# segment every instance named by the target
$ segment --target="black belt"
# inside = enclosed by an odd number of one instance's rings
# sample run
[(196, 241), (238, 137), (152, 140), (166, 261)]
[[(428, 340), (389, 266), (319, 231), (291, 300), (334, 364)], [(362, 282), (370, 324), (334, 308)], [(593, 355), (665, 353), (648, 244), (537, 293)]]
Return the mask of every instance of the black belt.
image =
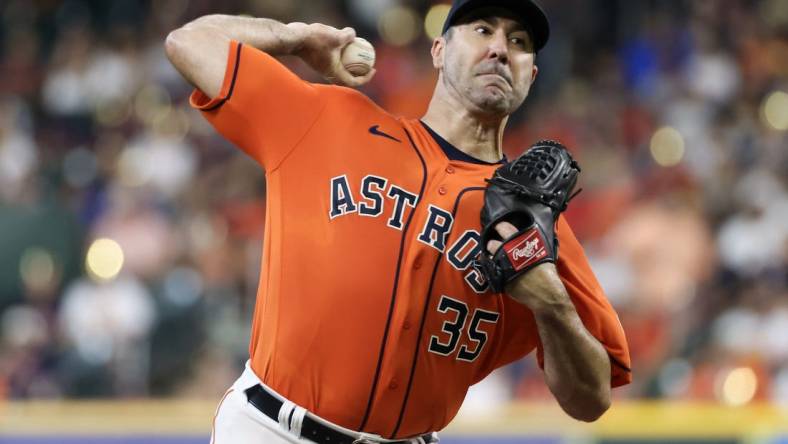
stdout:
[[(303, 420), (301, 430), (301, 437), (321, 444), (352, 444), (355, 442), (365, 442), (358, 438), (344, 433), (326, 425), (319, 423), (308, 415)], [(245, 390), (248, 400), (248, 402), (274, 421), (279, 422), (279, 413), (281, 408), (284, 403), (269, 392), (259, 384)], [(408, 444), (408, 441), (395, 441), (390, 444)], [(430, 435), (424, 435), (425, 442), (429, 442)]]

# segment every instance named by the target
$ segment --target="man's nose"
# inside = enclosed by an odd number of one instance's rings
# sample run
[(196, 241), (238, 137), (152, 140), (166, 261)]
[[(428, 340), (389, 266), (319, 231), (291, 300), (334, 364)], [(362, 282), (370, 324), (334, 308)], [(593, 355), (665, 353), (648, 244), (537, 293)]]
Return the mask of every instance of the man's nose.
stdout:
[(508, 39), (505, 32), (502, 30), (496, 30), (489, 42), (488, 57), (492, 59), (498, 59), (501, 64), (508, 64)]

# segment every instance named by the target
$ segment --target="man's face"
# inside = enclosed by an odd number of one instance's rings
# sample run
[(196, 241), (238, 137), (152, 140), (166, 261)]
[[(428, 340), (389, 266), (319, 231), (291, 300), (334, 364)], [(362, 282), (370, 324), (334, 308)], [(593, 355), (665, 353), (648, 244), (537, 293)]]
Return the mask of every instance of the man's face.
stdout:
[(511, 114), (523, 103), (536, 76), (535, 55), (531, 38), (522, 24), (503, 11), (489, 10), (476, 15), (455, 26), (449, 31), (450, 35), (437, 39), (433, 47), (433, 57), (436, 67), (442, 68), (444, 81), (449, 90), (456, 91), (462, 101), (472, 111), (495, 116), (503, 116)]

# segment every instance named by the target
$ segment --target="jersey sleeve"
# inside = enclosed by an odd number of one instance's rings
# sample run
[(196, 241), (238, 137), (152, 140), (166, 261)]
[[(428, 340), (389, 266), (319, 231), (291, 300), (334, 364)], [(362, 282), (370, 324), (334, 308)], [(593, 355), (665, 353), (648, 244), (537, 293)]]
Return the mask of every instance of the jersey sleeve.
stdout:
[[(615, 311), (608, 301), (589, 264), (582, 247), (563, 216), (558, 219), (557, 232), (559, 243), (559, 254), (557, 265), (559, 275), (572, 300), (578, 314), (587, 330), (604, 346), (610, 358), (611, 366), (611, 385), (615, 387), (630, 383), (632, 379), (630, 355), (623, 328)], [(544, 358), (542, 345), (540, 340), (537, 344), (537, 357), (539, 366), (543, 368)]]
[(324, 107), (325, 101), (315, 86), (301, 79), (271, 56), (254, 48), (232, 40), (221, 91), (214, 99), (197, 89), (190, 96), (190, 102), (220, 134), (260, 163), (268, 171), (276, 169), (314, 124)]

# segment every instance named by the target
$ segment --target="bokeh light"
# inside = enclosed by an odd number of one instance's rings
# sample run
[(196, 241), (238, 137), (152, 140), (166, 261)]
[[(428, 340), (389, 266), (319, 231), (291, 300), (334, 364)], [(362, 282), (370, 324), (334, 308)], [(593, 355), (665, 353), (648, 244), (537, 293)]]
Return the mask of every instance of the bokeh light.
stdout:
[(162, 107), (154, 113), (151, 122), (155, 133), (169, 136), (178, 140), (182, 140), (188, 134), (191, 123), (187, 114), (182, 108), (166, 107)]
[(8, 309), (4, 312), (0, 313), (0, 337), (6, 346), (17, 347), (28, 347), (43, 344), (47, 339), (48, 328), (46, 319), (41, 312), (32, 307), (24, 306), (15, 306)]
[(130, 105), (127, 101), (119, 100), (109, 100), (98, 104), (94, 113), (96, 121), (102, 126), (107, 127), (117, 127), (127, 122), (131, 115), (132, 110)]
[(781, 91), (775, 91), (766, 97), (763, 103), (761, 111), (761, 116), (764, 122), (770, 127), (776, 130), (783, 131), (788, 130), (788, 93)]
[(381, 38), (387, 43), (396, 46), (404, 46), (413, 42), (419, 35), (420, 28), (419, 25), (420, 20), (418, 14), (411, 8), (400, 6), (396, 6), (385, 11), (378, 20), (378, 28)]
[(439, 4), (430, 8), (425, 18), (424, 27), (426, 35), (431, 39), (433, 39), (441, 35), (443, 26), (451, 7), (449, 4)]
[(163, 284), (163, 296), (169, 303), (179, 307), (186, 307), (191, 306), (198, 302), (203, 289), (203, 277), (195, 270), (188, 267), (179, 267), (174, 269), (165, 276)]
[(26, 250), (21, 256), (19, 269), (22, 280), (27, 288), (36, 291), (45, 290), (50, 287), (55, 279), (56, 265), (53, 256), (48, 250), (37, 247), (33, 247)]
[(118, 180), (124, 185), (130, 187), (139, 187), (148, 183), (151, 178), (151, 170), (147, 168), (148, 156), (146, 150), (140, 146), (132, 146), (123, 150), (121, 154), (118, 158)]
[(196, 252), (202, 253), (226, 242), (229, 235), (229, 228), (225, 221), (221, 218), (213, 218), (205, 214), (201, 214), (194, 217), (188, 225), (188, 235), (190, 240), (189, 244), (193, 247)]
[(742, 406), (751, 402), (755, 395), (758, 385), (757, 377), (753, 369), (746, 367), (740, 367), (732, 370), (722, 375), (722, 381), (719, 387), (719, 391), (718, 396), (721, 402), (730, 406)]
[(99, 281), (108, 281), (114, 279), (120, 272), (122, 268), (124, 260), (124, 254), (122, 249), (118, 243), (112, 239), (102, 238), (94, 241), (89, 248), (86, 257), (86, 268), (91, 277)]
[(139, 91), (134, 100), (134, 108), (135, 114), (138, 120), (147, 124), (152, 125), (156, 116), (160, 113), (162, 108), (168, 109), (172, 107), (172, 103), (171, 98), (167, 90), (160, 86), (156, 85), (149, 85)]
[(680, 133), (675, 129), (670, 127), (663, 127), (655, 132), (651, 139), (650, 148), (652, 156), (656, 163), (664, 167), (669, 167), (677, 165), (682, 161), (685, 153), (685, 144), (684, 139)]

